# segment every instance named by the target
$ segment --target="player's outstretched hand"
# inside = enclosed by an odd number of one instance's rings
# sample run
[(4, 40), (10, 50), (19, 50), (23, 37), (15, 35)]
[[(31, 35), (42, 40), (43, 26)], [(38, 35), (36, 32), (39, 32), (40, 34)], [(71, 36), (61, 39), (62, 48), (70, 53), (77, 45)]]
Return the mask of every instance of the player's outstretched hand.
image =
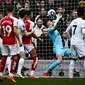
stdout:
[(59, 13), (55, 16), (57, 16), (57, 18), (62, 18), (62, 14)]

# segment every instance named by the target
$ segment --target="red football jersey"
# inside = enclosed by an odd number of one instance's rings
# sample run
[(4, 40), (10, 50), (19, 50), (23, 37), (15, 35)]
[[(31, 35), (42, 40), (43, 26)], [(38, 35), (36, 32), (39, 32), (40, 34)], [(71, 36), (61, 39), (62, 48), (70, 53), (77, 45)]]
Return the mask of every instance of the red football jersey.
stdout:
[[(22, 38), (23, 44), (31, 44), (32, 42), (32, 38), (30, 37), (23, 36)], [(27, 20), (24, 21), (26, 28), (27, 32), (30, 32), (32, 30), (31, 27), (31, 22)]]
[(8, 45), (12, 45), (16, 44), (16, 38), (14, 32), (14, 26), (17, 26), (17, 19), (12, 16), (7, 16), (2, 19), (1, 20), (1, 28), (3, 31), (3, 37), (2, 35), (3, 44)]

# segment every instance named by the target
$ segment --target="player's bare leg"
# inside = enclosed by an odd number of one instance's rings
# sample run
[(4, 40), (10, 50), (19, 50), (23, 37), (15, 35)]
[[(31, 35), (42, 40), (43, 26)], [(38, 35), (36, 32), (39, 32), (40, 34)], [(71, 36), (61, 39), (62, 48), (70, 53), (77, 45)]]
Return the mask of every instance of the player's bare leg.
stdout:
[(54, 61), (48, 68), (44, 73), (43, 71), (43, 74), (44, 78), (48, 78), (48, 72), (53, 69), (57, 66), (62, 62), (62, 55), (58, 55), (56, 58), (58, 59)]
[(33, 61), (31, 69), (30, 76), (32, 78), (39, 78), (34, 74), (36, 73), (34, 73), (37, 67), (38, 59), (37, 54), (35, 48), (33, 48), (30, 52), (31, 57), (32, 55)]

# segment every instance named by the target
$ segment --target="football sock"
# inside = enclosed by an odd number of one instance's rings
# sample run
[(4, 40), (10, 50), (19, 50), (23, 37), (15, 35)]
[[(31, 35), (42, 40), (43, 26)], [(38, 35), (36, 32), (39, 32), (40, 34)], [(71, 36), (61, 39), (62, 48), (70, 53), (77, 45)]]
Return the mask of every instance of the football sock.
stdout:
[(3, 72), (5, 67), (6, 62), (6, 58), (5, 58), (1, 60), (0, 65), (0, 72)]
[(0, 72), (0, 76), (4, 77), (3, 76), (3, 72)]
[(14, 59), (11, 61), (11, 64), (10, 67), (11, 65), (10, 72), (13, 73), (16, 71), (17, 61), (18, 60)]
[(73, 78), (73, 74), (74, 66), (74, 60), (71, 60), (69, 67), (69, 78)]
[(32, 68), (31, 68), (34, 72), (37, 66), (38, 61), (38, 57), (36, 56), (34, 56), (33, 59)]
[(21, 73), (22, 68), (24, 63), (24, 58), (20, 58), (18, 65), (18, 68), (17, 73)]
[(53, 62), (48, 68), (45, 72), (48, 72), (54, 68), (62, 62), (59, 60), (57, 60)]
[(35, 71), (33, 69), (30, 73), (30, 75), (33, 75)]
[(84, 72), (85, 70), (85, 59), (84, 61)]
[(8, 72), (10, 72), (11, 62), (11, 56), (9, 57), (7, 57), (6, 64), (8, 68)]

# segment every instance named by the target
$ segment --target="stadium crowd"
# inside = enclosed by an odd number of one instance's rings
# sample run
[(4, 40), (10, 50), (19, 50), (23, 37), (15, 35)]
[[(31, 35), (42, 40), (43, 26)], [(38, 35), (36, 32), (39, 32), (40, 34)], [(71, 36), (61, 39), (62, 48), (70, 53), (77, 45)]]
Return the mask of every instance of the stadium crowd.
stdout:
[[(35, 72), (36, 66), (37, 68), (38, 59), (53, 59), (56, 54), (55, 60), (48, 68), (43, 74), (45, 78), (46, 76), (46, 79), (48, 75), (47, 75), (49, 71), (56, 67), (57, 65), (61, 64), (62, 60), (62, 56), (70, 56), (71, 52), (69, 48), (70, 48), (70, 40), (66, 34), (71, 28), (69, 25), (73, 19), (80, 18), (82, 19), (82, 24), (84, 24), (83, 15), (84, 17), (84, 8), (82, 7), (78, 8), (79, 0), (32, 0), (34, 1), (26, 0), (0, 0), (0, 35), (3, 41), (3, 46), (0, 48), (2, 52), (2, 57), (0, 65), (0, 74), (1, 80), (3, 76), (3, 72), (6, 64), (8, 65), (8, 69), (9, 73), (8, 78), (14, 82), (16, 82), (14, 79), (14, 73), (16, 69), (16, 76), (18, 76), (22, 78), (24, 78), (21, 73), (21, 70), (24, 63), (25, 53), (26, 53), (27, 58), (33, 59), (33, 62), (31, 67), (31, 71), (29, 76), (32, 78), (37, 78), (37, 77), (34, 72)], [(80, 6), (84, 6), (81, 4), (80, 2)], [(14, 15), (16, 17), (13, 17), (13, 13)], [(24, 49), (26, 50), (24, 54)], [(81, 14), (79, 13), (81, 10)], [(78, 56), (82, 57), (81, 55)], [(74, 35), (72, 34), (71, 34), (72, 36)], [(19, 59), (17, 58), (18, 56), (19, 58)], [(74, 61), (73, 59), (72, 63)], [(15, 9), (15, 14), (14, 12)], [(0, 42), (1, 44), (1, 39)], [(71, 69), (71, 64), (70, 67)], [(63, 45), (62, 43), (63, 41)], [(52, 49), (53, 47), (53, 51)], [(84, 55), (83, 53), (82, 55)], [(9, 62), (10, 60), (10, 64)], [(14, 7), (11, 7), (12, 6)], [(5, 16), (7, 17), (4, 17)], [(74, 33), (75, 35), (75, 32)], [(9, 56), (11, 57), (8, 57)]]
[[(46, 32), (45, 32), (41, 29), (46, 28), (46, 24), (45, 22), (47, 17), (46, 17), (49, 10), (52, 9), (54, 10), (57, 15), (59, 12), (62, 13), (63, 16), (61, 20), (59, 21), (58, 30), (61, 35), (62, 36), (63, 32), (64, 32), (71, 21), (77, 17), (77, 10), (76, 12), (78, 5), (78, 1), (80, 0), (31, 0), (33, 1), (27, 0), (0, 0), (0, 19), (4, 16), (6, 15), (6, 10), (7, 6), (11, 5), (12, 4), (14, 6), (15, 10), (15, 16), (18, 17), (18, 10), (21, 8), (29, 9), (32, 10), (32, 14), (33, 16), (32, 21), (36, 23), (37, 23), (37, 21), (39, 21), (38, 23), (41, 25), (45, 26), (44, 27), (40, 26), (39, 28), (37, 24), (36, 24), (35, 28), (41, 30), (39, 37), (43, 38), (44, 42), (45, 43), (37, 42), (39, 43), (35, 43), (38, 41), (34, 40), (33, 40), (35, 44), (35, 47), (37, 44), (37, 48), (36, 48), (38, 52), (39, 59), (50, 59), (54, 58), (51, 56), (54, 56), (52, 49), (51, 51), (52, 45), (52, 43), (48, 36), (47, 34), (46, 36)], [(62, 37), (63, 40), (63, 43), (65, 47), (70, 47), (70, 42), (69, 40)], [(41, 19), (42, 21), (42, 23), (38, 20), (38, 19)], [(44, 52), (45, 54), (42, 53)]]

